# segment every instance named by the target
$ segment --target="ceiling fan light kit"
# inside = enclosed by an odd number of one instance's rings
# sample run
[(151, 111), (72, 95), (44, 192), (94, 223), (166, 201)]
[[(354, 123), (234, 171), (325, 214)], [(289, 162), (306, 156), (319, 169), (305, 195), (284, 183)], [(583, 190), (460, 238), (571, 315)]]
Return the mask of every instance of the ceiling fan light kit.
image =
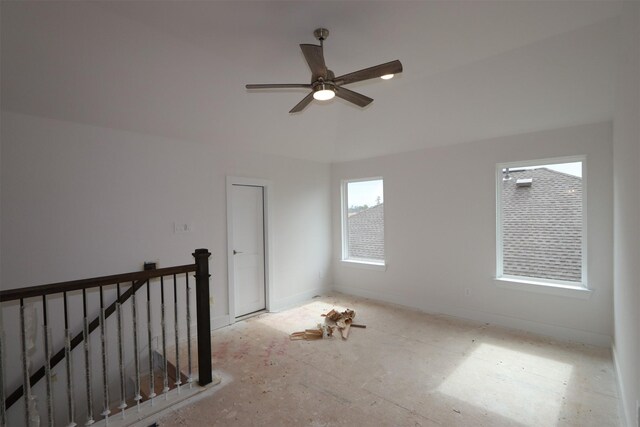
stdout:
[(329, 85), (323, 83), (318, 85), (314, 89), (313, 96), (315, 100), (324, 101), (329, 100), (335, 97), (335, 92), (333, 88)]
[(315, 99), (321, 101), (328, 101), (336, 96), (361, 107), (365, 107), (371, 103), (373, 99), (343, 87), (345, 85), (379, 77), (385, 80), (392, 79), (394, 75), (403, 71), (402, 64), (397, 60), (364, 69), (336, 77), (332, 71), (328, 69), (325, 63), (323, 51), (323, 42), (329, 36), (329, 31), (323, 28), (319, 28), (314, 31), (314, 35), (321, 45), (305, 44), (300, 45), (302, 51), (312, 73), (311, 84), (247, 84), (246, 89), (298, 88), (308, 88), (312, 91), (288, 112), (293, 113), (300, 112)]

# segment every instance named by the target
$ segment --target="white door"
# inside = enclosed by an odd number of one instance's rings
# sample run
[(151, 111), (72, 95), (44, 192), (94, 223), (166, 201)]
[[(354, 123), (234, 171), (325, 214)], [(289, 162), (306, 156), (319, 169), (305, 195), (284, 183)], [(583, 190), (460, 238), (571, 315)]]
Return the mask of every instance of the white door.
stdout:
[(264, 200), (264, 188), (260, 186), (238, 185), (233, 183), (231, 196), (232, 210), (232, 234), (233, 238), (232, 251), (234, 276), (235, 316), (240, 317), (266, 308), (265, 293)]

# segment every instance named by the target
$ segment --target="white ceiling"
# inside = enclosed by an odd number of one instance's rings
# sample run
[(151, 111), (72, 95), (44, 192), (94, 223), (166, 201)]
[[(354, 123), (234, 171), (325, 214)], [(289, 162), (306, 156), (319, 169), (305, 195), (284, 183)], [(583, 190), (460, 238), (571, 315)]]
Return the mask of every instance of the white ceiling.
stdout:
[[(618, 1), (451, 1), (246, 1), (2, 2), (1, 64), (2, 80), (1, 105), (5, 110), (180, 139), (326, 162), (349, 160), (518, 133), (610, 119), (612, 114), (617, 28)], [(325, 44), (326, 63), (338, 75), (400, 58), (405, 72), (390, 81), (373, 80), (348, 86), (376, 100), (364, 110), (337, 99), (324, 104), (313, 102), (303, 113), (291, 115), (287, 112), (306, 95), (305, 90), (247, 92), (245, 83), (308, 83), (311, 75), (297, 44), (316, 42), (311, 32), (322, 25), (332, 32)]]

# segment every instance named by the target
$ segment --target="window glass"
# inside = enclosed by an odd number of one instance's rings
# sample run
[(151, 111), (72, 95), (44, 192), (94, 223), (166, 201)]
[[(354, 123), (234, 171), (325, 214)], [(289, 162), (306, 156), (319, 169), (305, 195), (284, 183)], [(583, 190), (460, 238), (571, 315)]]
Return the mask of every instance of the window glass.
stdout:
[(532, 166), (503, 168), (498, 184), (499, 198), (499, 261), (498, 276), (538, 279), (555, 282), (583, 283), (583, 217), (583, 189), (582, 162), (546, 164)]
[(344, 194), (343, 241), (343, 259), (377, 263), (384, 263), (384, 205), (383, 182), (381, 178), (367, 180), (345, 181), (343, 189)]

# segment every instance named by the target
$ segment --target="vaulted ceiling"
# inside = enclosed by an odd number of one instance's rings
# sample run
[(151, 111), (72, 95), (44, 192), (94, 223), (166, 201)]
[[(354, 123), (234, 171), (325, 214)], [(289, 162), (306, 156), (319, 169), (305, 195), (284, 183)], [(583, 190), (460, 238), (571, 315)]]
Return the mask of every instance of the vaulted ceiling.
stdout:
[[(3, 110), (125, 130), (219, 146), (254, 150), (327, 163), (609, 119), (612, 115), (616, 57), (617, 18), (621, 5), (614, 1), (451, 1), (209, 1), (1, 2), (1, 105)], [(321, 104), (315, 101), (302, 113), (291, 115), (287, 112), (307, 94), (304, 89), (250, 92), (243, 87), (247, 83), (308, 83), (311, 76), (298, 44), (316, 42), (311, 32), (322, 25), (331, 31), (324, 50), (327, 64), (337, 75), (400, 58), (405, 72), (390, 81), (372, 80), (349, 86), (376, 100), (364, 110), (337, 99)]]

